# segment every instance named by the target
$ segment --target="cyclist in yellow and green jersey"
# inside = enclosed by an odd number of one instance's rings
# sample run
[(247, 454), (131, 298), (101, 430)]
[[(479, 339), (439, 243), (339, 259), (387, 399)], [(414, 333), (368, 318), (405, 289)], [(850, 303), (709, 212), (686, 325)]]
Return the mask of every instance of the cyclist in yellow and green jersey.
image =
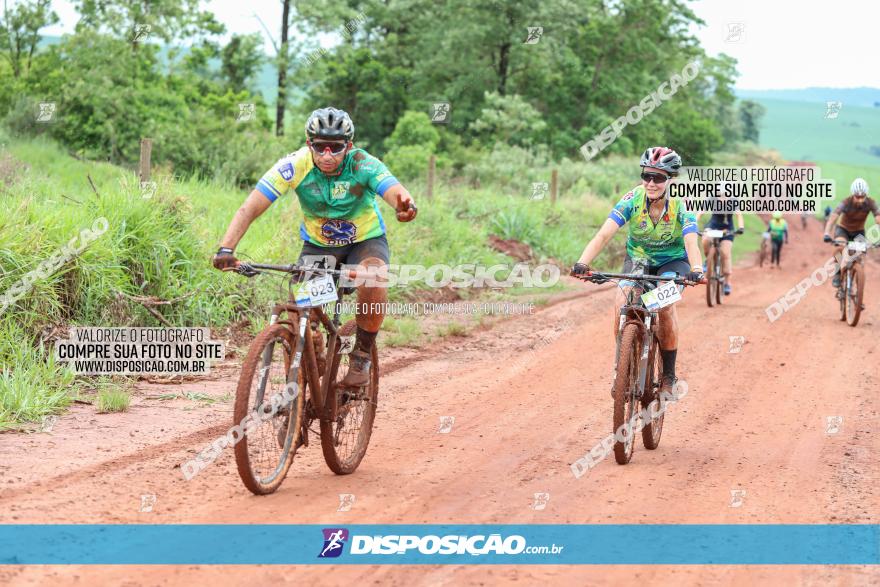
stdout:
[(784, 220), (782, 212), (774, 212), (768, 226), (768, 231), (771, 237), (771, 269), (774, 265), (779, 269), (781, 252), (783, 244), (788, 242), (788, 225), (786, 220)]
[[(354, 125), (347, 112), (331, 107), (314, 110), (305, 124), (306, 145), (281, 159), (265, 173), (232, 220), (212, 263), (219, 269), (232, 271), (237, 265), (234, 249), (252, 222), (274, 202), (293, 190), (304, 216), (298, 232), (303, 242), (299, 264), (306, 258), (322, 258), (325, 265), (346, 264), (377, 270), (389, 263), (389, 247), (385, 235), (385, 225), (376, 199), (383, 199), (396, 210), (398, 221), (405, 222), (413, 220), (417, 212), (412, 196), (379, 159), (353, 145)], [(357, 332), (354, 349), (350, 354), (349, 370), (340, 384), (346, 387), (360, 387), (368, 384), (370, 365), (369, 352), (383, 321), (382, 307), (387, 298), (386, 288), (372, 281), (358, 287), (357, 308), (367, 308), (366, 312), (356, 314)]]
[[(620, 228), (628, 223), (628, 235), (622, 273), (633, 273), (639, 268), (644, 274), (681, 277), (698, 284), (703, 278), (702, 260), (695, 215), (685, 210), (682, 199), (667, 197), (667, 186), (678, 173), (682, 163), (680, 156), (673, 150), (665, 147), (654, 147), (646, 149), (640, 161), (642, 183), (631, 190), (613, 207), (603, 225), (586, 247), (571, 271), (572, 276), (585, 275), (590, 271), (590, 265)], [(670, 305), (659, 310), (658, 333), (664, 375), (660, 392), (671, 393), (675, 380), (675, 367), (678, 343), (678, 324), (676, 306)], [(614, 310), (614, 336), (617, 336), (617, 311), (625, 301), (625, 292), (618, 289)]]

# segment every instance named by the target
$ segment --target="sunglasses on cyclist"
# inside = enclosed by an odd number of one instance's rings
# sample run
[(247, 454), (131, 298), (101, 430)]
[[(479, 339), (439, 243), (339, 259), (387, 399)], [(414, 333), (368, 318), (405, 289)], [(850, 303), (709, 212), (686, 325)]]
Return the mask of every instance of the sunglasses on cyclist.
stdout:
[(319, 155), (324, 154), (326, 150), (329, 150), (332, 155), (337, 155), (343, 152), (347, 146), (346, 142), (338, 143), (340, 142), (329, 142), (318, 141), (314, 142), (309, 142), (309, 145), (314, 152)]
[(662, 174), (643, 172), (641, 174), (641, 178), (644, 182), (648, 183), (652, 182), (656, 184), (660, 184), (664, 183), (668, 180), (668, 176)]

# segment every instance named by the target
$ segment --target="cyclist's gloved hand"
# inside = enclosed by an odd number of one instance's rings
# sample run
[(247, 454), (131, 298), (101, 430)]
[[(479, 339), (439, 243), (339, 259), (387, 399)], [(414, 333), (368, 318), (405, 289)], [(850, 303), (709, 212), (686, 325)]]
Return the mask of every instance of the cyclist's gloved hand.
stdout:
[(692, 270), (684, 276), (687, 281), (694, 283), (699, 283), (703, 281), (704, 277), (704, 273), (700, 270)]
[(823, 241), (827, 243), (831, 243), (833, 241), (832, 237), (828, 234), (824, 234), (823, 239)]
[(744, 229), (743, 228), (739, 228), (735, 230), (735, 234), (737, 235), (741, 235), (744, 233)]
[(590, 271), (589, 266), (583, 263), (575, 263), (570, 272), (570, 275), (576, 277), (581, 277), (587, 275)]
[(225, 247), (221, 247), (212, 258), (212, 263), (215, 268), (224, 271), (235, 270), (238, 261), (234, 255), (232, 249)]

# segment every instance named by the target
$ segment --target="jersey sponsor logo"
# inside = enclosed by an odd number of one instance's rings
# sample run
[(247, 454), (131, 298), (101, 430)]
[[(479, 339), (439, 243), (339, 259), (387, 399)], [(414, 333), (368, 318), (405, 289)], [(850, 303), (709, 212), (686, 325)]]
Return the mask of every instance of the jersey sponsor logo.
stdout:
[(634, 193), (633, 191), (629, 191), (622, 199), (623, 201), (627, 201), (632, 199), (634, 197)]
[(642, 220), (642, 222), (638, 225), (639, 229), (643, 229), (647, 228), (647, 220)]
[(284, 180), (288, 181), (292, 180), (294, 174), (294, 170), (293, 166), (291, 162), (287, 161), (277, 169)]
[(332, 199), (340, 199), (345, 197), (350, 188), (350, 182), (347, 181), (343, 182), (334, 182), (331, 195)]
[(321, 235), (329, 244), (336, 245), (344, 245), (353, 243), (357, 233), (357, 228), (355, 224), (349, 221), (342, 219), (329, 219), (321, 226)]

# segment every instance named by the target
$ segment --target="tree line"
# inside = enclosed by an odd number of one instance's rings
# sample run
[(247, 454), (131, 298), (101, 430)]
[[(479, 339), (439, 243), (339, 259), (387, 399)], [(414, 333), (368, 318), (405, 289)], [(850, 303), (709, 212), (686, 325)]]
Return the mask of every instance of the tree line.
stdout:
[[(692, 28), (703, 24), (686, 2), (679, 0), (446, 0), (342, 0), (331, 3), (282, 0), (280, 22), (258, 14), (263, 34), (223, 36), (226, 28), (196, 0), (75, 0), (78, 17), (74, 32), (55, 43), (44, 43), (40, 31), (59, 21), (48, 0), (23, 0), (4, 7), (0, 32), (0, 115), (13, 134), (48, 134), (79, 156), (134, 165), (141, 136), (154, 138), (154, 161), (172, 171), (247, 184), (281, 155), (301, 146), (304, 117), (314, 108), (330, 104), (350, 111), (357, 128), (356, 143), (412, 174), (423, 168), (431, 152), (437, 155), (440, 167), (454, 171), (494, 149), (541, 150), (556, 158), (579, 158), (579, 148), (689, 63), (698, 62), (700, 75), (641, 121), (628, 127), (603, 153), (637, 154), (652, 143), (675, 147), (690, 165), (709, 164), (713, 153), (742, 141), (757, 141), (762, 106), (735, 98), (736, 63), (730, 56), (708, 56), (693, 35)], [(275, 71), (269, 104), (257, 87), (258, 75), (267, 62)], [(43, 102), (55, 103), (55, 120), (38, 122), (35, 110)], [(449, 104), (441, 125), (431, 118), (436, 104)], [(274, 50), (267, 56), (262, 49), (267, 38)], [(332, 47), (321, 47), (321, 38), (332, 40)]]

